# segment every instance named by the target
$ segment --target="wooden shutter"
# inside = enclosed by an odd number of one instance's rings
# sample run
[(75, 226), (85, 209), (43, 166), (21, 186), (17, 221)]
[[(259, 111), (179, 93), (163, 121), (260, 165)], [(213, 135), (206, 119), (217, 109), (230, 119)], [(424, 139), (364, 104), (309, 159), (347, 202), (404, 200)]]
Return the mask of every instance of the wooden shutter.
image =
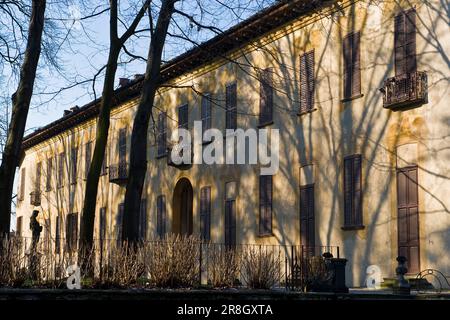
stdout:
[(348, 227), (355, 226), (362, 226), (362, 203), (361, 166), (361, 154), (344, 158), (344, 225)]
[(41, 162), (38, 162), (36, 166), (36, 172), (35, 183), (35, 187), (34, 191), (39, 192), (41, 188), (41, 178), (42, 166)]
[(116, 230), (117, 236), (116, 234), (117, 240), (117, 245), (121, 245), (122, 243), (122, 238), (123, 222), (124, 208), (124, 204), (122, 203), (118, 205), (118, 212), (116, 220)]
[(271, 235), (272, 231), (272, 176), (265, 175), (267, 176), (260, 176), (260, 207), (259, 234), (262, 236), (267, 235)]
[(360, 59), (360, 32), (355, 32), (346, 36), (343, 41), (344, 72), (344, 98), (347, 99), (355, 96), (361, 94), (361, 82)]
[(61, 220), (59, 214), (57, 217), (56, 215), (55, 230), (55, 252), (58, 253), (60, 252), (61, 231)]
[(202, 240), (210, 240), (210, 230), (211, 208), (211, 188), (209, 187), (205, 187), (201, 189), (200, 196), (200, 222), (201, 234)]
[(72, 185), (73, 184), (75, 184), (77, 180), (77, 160), (78, 148), (71, 148), (71, 177), (70, 177)]
[(63, 187), (64, 183), (64, 173), (65, 157), (65, 153), (63, 152), (59, 154), (58, 173), (58, 179), (57, 183), (58, 187)]
[(160, 195), (157, 199), (157, 232), (159, 237), (161, 238), (165, 235), (166, 229), (166, 208), (165, 197), (164, 195)]
[(261, 72), (259, 77), (260, 87), (260, 102), (259, 123), (262, 125), (271, 122), (273, 119), (273, 68), (267, 68)]
[(236, 244), (236, 214), (235, 201), (234, 199), (232, 200), (226, 200), (225, 205), (225, 245), (230, 248), (235, 246)]
[(20, 185), (19, 200), (24, 200), (25, 190), (26, 172), (26, 168), (22, 168), (21, 173), (21, 181)]
[(203, 132), (211, 128), (211, 94), (207, 93), (205, 93), (202, 97), (201, 114), (202, 124), (202, 128)]
[(88, 142), (85, 146), (85, 178), (87, 179), (89, 172), (91, 163), (92, 151), (92, 142)]
[(123, 128), (119, 130), (119, 143), (119, 165), (124, 165), (126, 162), (127, 142), (126, 132), (126, 128)]
[(226, 129), (236, 129), (237, 127), (237, 87), (236, 83), (235, 83), (228, 85), (226, 88)]
[(99, 237), (102, 241), (106, 239), (106, 209), (107, 208), (104, 207), (100, 208), (100, 214)]
[(304, 53), (300, 58), (300, 108), (299, 112), (302, 113), (307, 112), (313, 109), (314, 103), (315, 78), (314, 71), (315, 58), (314, 57), (314, 50)]
[(72, 250), (76, 250), (77, 246), (78, 238), (78, 213), (73, 213), (72, 215), (72, 219), (71, 224), (72, 224), (71, 228), (72, 234), (72, 242), (71, 246)]
[(167, 128), (167, 116), (165, 112), (161, 112), (158, 116), (157, 137), (157, 156), (161, 156), (166, 154), (166, 144), (167, 138), (166, 134)]
[(178, 109), (178, 127), (188, 129), (188, 105), (186, 104), (181, 106)]
[(17, 237), (21, 237), (22, 235), (22, 231), (23, 217), (21, 216), (19, 217), (17, 217), (16, 228), (16, 235)]
[(50, 191), (51, 189), (51, 179), (53, 168), (53, 158), (48, 158), (47, 160), (47, 164), (46, 181), (46, 191)]
[(147, 227), (147, 199), (145, 198), (141, 200), (140, 207), (140, 211), (139, 228), (139, 232), (140, 240), (143, 241), (146, 239)]
[(301, 245), (304, 246), (305, 252), (309, 255), (313, 255), (315, 251), (314, 249), (315, 243), (315, 228), (314, 193), (314, 186), (312, 185), (300, 186), (300, 227)]
[(395, 17), (394, 29), (395, 68), (396, 76), (412, 73), (416, 71), (416, 14), (415, 9), (411, 9), (400, 13)]

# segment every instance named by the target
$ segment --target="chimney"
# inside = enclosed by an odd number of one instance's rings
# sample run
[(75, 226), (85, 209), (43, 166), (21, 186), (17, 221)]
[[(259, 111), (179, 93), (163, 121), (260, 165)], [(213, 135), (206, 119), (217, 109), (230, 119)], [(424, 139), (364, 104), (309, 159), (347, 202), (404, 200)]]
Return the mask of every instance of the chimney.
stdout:
[(63, 116), (67, 116), (67, 115), (71, 114), (71, 111), (69, 110), (64, 110)]
[(126, 86), (131, 82), (130, 79), (126, 78), (119, 78), (119, 87), (124, 87)]
[(71, 112), (75, 112), (79, 110), (80, 108), (78, 105), (74, 105), (76, 106), (70, 108), (70, 110)]

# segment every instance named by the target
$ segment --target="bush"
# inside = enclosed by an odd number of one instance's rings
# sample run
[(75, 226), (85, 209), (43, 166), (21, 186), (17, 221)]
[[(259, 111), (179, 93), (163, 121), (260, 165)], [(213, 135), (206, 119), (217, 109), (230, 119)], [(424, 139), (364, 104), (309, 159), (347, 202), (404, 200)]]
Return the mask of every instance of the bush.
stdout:
[(269, 289), (276, 285), (279, 281), (281, 276), (280, 271), (280, 267), (281, 259), (278, 251), (278, 254), (269, 248), (263, 247), (250, 247), (243, 251), (242, 266), (242, 277), (248, 287), (255, 289)]
[(239, 253), (235, 250), (227, 248), (223, 246), (219, 246), (211, 244), (207, 244), (206, 248), (208, 263), (208, 281), (211, 286), (220, 288), (227, 287), (232, 287), (236, 282), (239, 277), (240, 257)]

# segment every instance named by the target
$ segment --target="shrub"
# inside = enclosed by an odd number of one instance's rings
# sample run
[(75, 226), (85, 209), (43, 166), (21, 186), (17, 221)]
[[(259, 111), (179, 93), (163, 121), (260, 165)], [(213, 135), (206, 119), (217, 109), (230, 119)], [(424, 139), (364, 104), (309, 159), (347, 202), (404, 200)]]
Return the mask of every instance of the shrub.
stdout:
[(235, 250), (226, 248), (225, 246), (221, 246), (210, 244), (206, 244), (206, 250), (207, 254), (206, 256), (208, 264), (208, 281), (211, 286), (220, 288), (227, 287), (232, 287), (235, 283), (239, 276), (240, 258), (240, 254)]
[(244, 250), (242, 261), (242, 277), (248, 287), (255, 289), (269, 289), (276, 285), (279, 281), (281, 276), (280, 269), (281, 260), (279, 252), (274, 252), (271, 248), (261, 247), (254, 248), (253, 246)]

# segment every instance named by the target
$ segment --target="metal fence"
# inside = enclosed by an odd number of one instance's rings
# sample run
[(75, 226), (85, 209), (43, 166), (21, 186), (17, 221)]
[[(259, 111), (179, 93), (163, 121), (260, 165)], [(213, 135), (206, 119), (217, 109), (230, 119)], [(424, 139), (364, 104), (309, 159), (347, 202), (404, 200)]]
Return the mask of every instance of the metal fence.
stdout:
[[(282, 288), (293, 290), (305, 290), (308, 284), (324, 276), (324, 254), (339, 258), (339, 246), (310, 246), (240, 244), (231, 246), (223, 244), (204, 242), (195, 237), (166, 236), (166, 238), (140, 242), (137, 246), (131, 246), (124, 242), (120, 243), (115, 239), (95, 239), (93, 248), (84, 255), (84, 266), (82, 276), (85, 286), (154, 287), (196, 287), (205, 286), (218, 288), (229, 287), (242, 287), (259, 289)], [(79, 265), (81, 261), (75, 239), (43, 239), (34, 247), (30, 238), (14, 238), (2, 244), (0, 279), (0, 285), (20, 286), (29, 280), (38, 285), (57, 287), (64, 286), (67, 278), (69, 266)]]

